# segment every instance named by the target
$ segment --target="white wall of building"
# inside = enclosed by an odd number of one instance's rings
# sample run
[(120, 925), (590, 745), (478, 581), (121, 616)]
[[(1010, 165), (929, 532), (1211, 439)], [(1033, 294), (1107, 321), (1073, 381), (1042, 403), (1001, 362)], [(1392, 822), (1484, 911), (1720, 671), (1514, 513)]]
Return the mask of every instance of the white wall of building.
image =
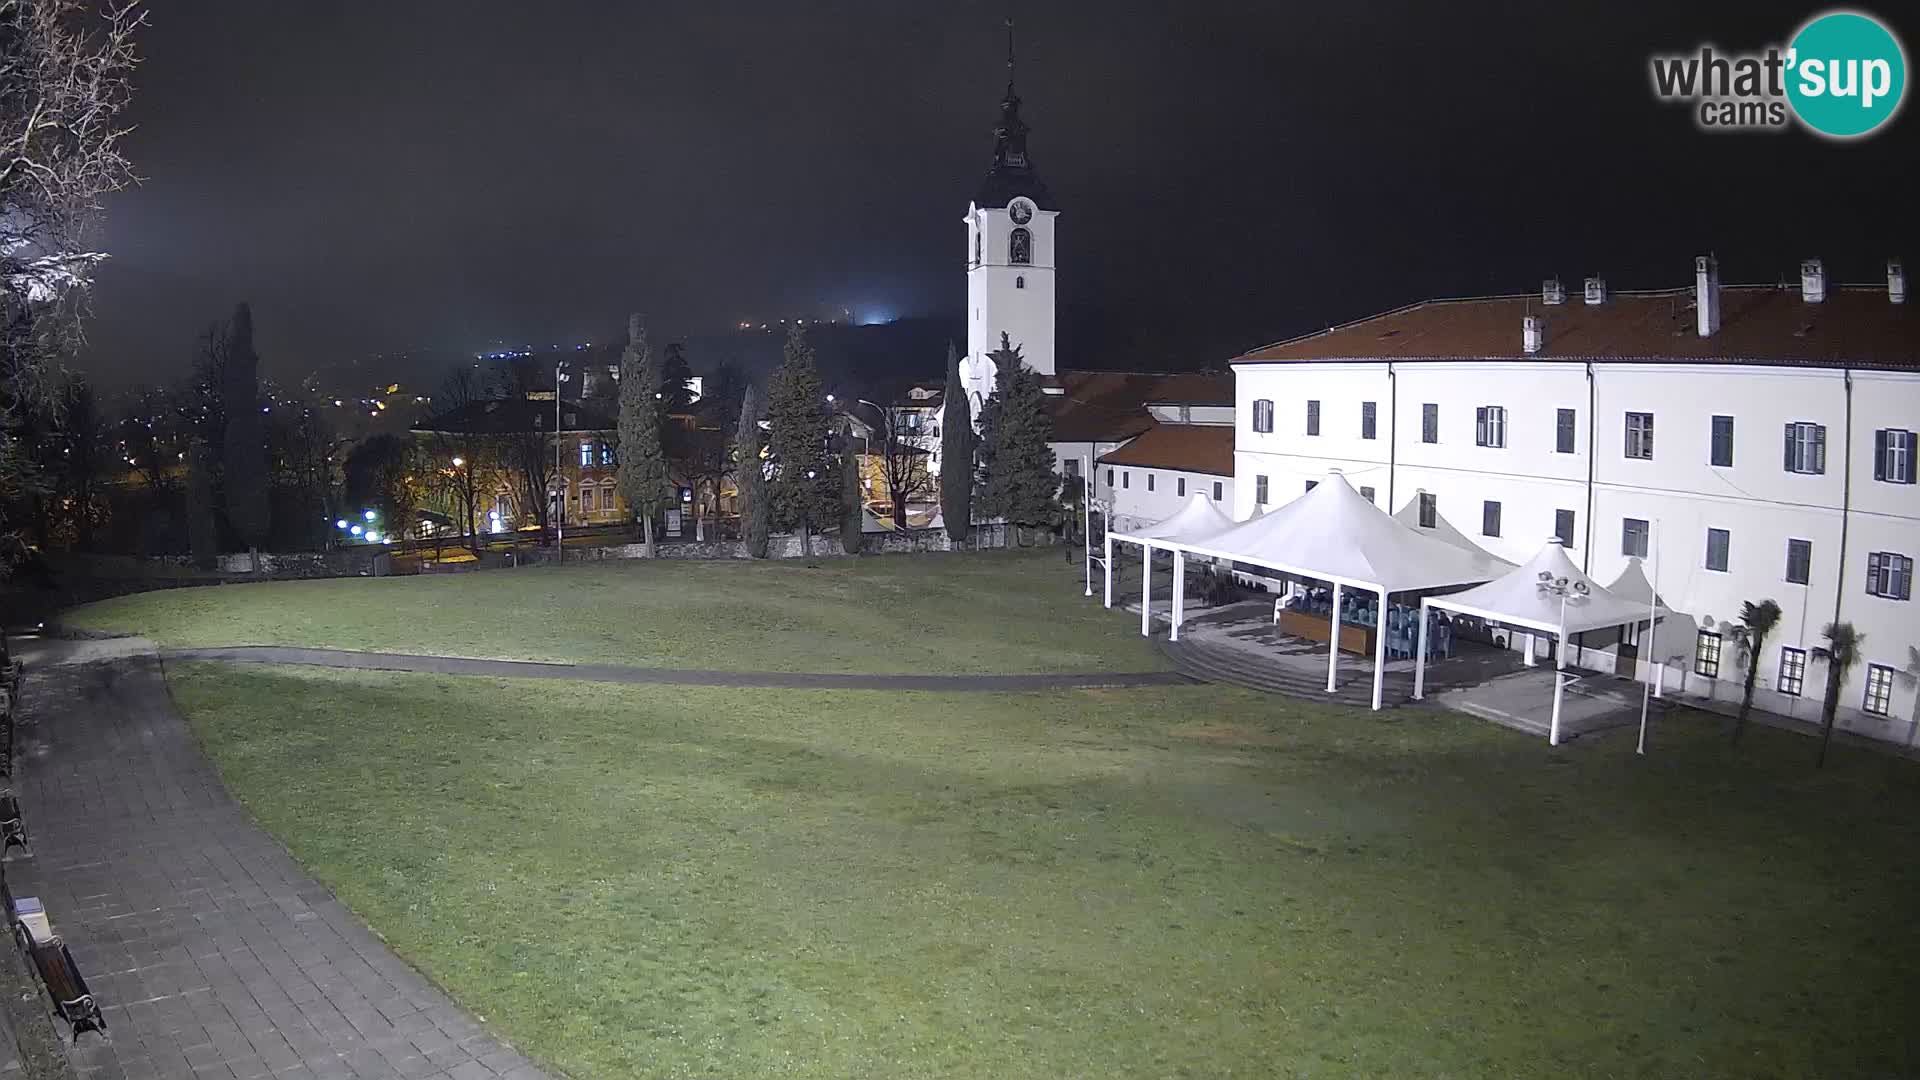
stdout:
[[(990, 395), (994, 380), (994, 366), (987, 354), (1000, 348), (1003, 331), (1013, 345), (1020, 347), (1025, 366), (1043, 375), (1055, 374), (1055, 264), (1056, 211), (1035, 209), (1025, 226), (1015, 226), (1007, 207), (970, 206), (965, 219), (968, 299), (967, 355), (962, 359), (961, 378), (975, 399), (976, 420), (981, 402)], [(1011, 237), (1015, 228), (1026, 228), (1032, 237), (1031, 263), (1015, 265), (1011, 260)]]
[[(1236, 366), (1235, 517), (1252, 511), (1258, 475), (1268, 476), (1269, 506), (1284, 505), (1331, 468), (1341, 468), (1355, 485), (1374, 487), (1383, 509), (1399, 509), (1425, 489), (1451, 524), (1496, 554), (1519, 562), (1554, 533), (1556, 509), (1575, 512), (1574, 558), (1602, 583), (1624, 570), (1623, 519), (1652, 521), (1659, 555), (1657, 587), (1670, 607), (1722, 631), (1737, 620), (1742, 602), (1773, 598), (1783, 609), (1782, 623), (1759, 657), (1759, 704), (1774, 711), (1815, 718), (1826, 677), (1825, 665), (1810, 660), (1799, 699), (1776, 692), (1782, 645), (1813, 649), (1836, 612), (1865, 635), (1864, 660), (1902, 670), (1920, 641), (1920, 603), (1869, 596), (1865, 584), (1868, 552), (1889, 551), (1920, 559), (1920, 486), (1874, 481), (1874, 431), (1881, 428), (1920, 429), (1920, 375), (1806, 367), (1503, 361), (1252, 364)], [(1868, 671), (1864, 662), (1841, 689), (1842, 714), (1851, 729), (1904, 740), (1915, 712), (1916, 689), (1896, 679), (1888, 719), (1861, 712)], [(1785, 426), (1798, 421), (1826, 426), (1826, 471), (1813, 476), (1785, 470)], [(1625, 457), (1625, 413), (1654, 414), (1654, 457), (1640, 461)], [(1476, 408), (1506, 408), (1506, 447), (1476, 445)], [(1734, 464), (1716, 467), (1710, 458), (1713, 416), (1734, 417)], [(1786, 582), (1788, 539), (1812, 542), (1809, 582)], [(1713, 694), (1736, 697), (1744, 673), (1728, 640)], [(1729, 532), (1727, 571), (1707, 567), (1707, 529)], [(1668, 681), (1704, 692), (1689, 646)], [(1576, 410), (1573, 453), (1558, 452), (1557, 409)], [(1378, 401), (1378, 438), (1360, 439), (1360, 401)], [(1274, 401), (1274, 432), (1253, 432), (1254, 401)], [(1500, 536), (1482, 535), (1483, 503), (1500, 502)], [(1438, 442), (1422, 442), (1423, 404), (1438, 408)], [(1320, 436), (1305, 433), (1307, 400), (1320, 400)]]
[(1179, 470), (1100, 464), (1097, 468), (1095, 489), (1097, 498), (1109, 500), (1113, 508), (1114, 528), (1119, 529), (1135, 528), (1161, 521), (1173, 515), (1196, 493), (1216, 500), (1224, 512), (1234, 505), (1234, 477)]

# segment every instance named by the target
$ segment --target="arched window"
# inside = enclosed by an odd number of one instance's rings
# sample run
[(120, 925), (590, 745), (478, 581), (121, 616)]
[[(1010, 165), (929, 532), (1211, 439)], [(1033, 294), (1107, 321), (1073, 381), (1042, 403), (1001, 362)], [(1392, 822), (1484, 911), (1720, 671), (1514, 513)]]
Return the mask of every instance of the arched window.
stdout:
[(975, 245), (974, 243), (973, 262), (977, 265), (982, 262), (983, 242), (983, 234), (976, 228), (974, 235)]
[(1030, 231), (1025, 228), (1016, 228), (1011, 232), (1010, 260), (1011, 264), (1024, 265), (1032, 263), (1032, 239)]
[(1024, 289), (1025, 285), (1025, 281), (1024, 276), (1016, 276), (1016, 289)]

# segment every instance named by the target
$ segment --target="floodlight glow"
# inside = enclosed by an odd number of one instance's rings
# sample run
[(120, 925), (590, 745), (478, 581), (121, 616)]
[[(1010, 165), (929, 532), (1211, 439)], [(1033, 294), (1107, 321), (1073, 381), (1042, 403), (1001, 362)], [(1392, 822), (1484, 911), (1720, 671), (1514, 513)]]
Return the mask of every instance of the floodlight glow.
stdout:
[(357, 524), (352, 526), (349, 531), (353, 535), (357, 536), (363, 534), (363, 527)]
[(368, 521), (373, 521), (377, 516), (375, 511), (371, 509), (364, 510), (364, 518)]
[(337, 519), (335, 523), (336, 528), (344, 529), (348, 527), (348, 522), (344, 519)]

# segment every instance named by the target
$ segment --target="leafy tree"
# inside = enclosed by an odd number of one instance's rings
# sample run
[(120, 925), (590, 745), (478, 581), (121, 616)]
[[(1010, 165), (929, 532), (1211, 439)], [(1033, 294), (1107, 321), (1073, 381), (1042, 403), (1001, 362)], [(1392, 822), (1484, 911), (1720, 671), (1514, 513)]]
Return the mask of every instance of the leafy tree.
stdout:
[(1828, 666), (1828, 680), (1822, 704), (1822, 734), (1816, 767), (1824, 767), (1831, 736), (1834, 728), (1840, 693), (1849, 671), (1861, 661), (1860, 648), (1866, 638), (1847, 622), (1833, 622), (1822, 628), (1821, 636), (1828, 644), (1811, 650), (1812, 657), (1825, 661)]
[(767, 558), (769, 543), (769, 511), (765, 469), (761, 456), (762, 436), (758, 421), (761, 408), (756, 389), (749, 383), (744, 391), (735, 441), (737, 503), (741, 519), (742, 535), (749, 557), (759, 559)]
[(837, 517), (838, 484), (834, 469), (829, 465), (827, 448), (828, 420), (814, 354), (801, 327), (789, 329), (781, 365), (772, 377), (769, 398), (770, 445), (775, 470), (769, 485), (769, 515), (774, 527), (798, 531), (802, 556), (809, 555), (809, 536)]
[(990, 354), (996, 365), (996, 385), (982, 412), (982, 504), (988, 513), (1004, 518), (1017, 529), (1051, 526), (1059, 521), (1059, 480), (1054, 468), (1056, 459), (1050, 445), (1051, 426), (1040, 376), (1023, 364), (1019, 349), (1010, 345), (1006, 333), (1002, 333), (1002, 347)]
[(861, 551), (863, 539), (864, 511), (860, 478), (859, 459), (850, 444), (843, 452), (840, 464), (842, 480), (840, 495), (841, 529), (841, 543), (846, 555), (857, 555)]
[(970, 404), (959, 373), (957, 350), (949, 340), (942, 414), (940, 495), (945, 528), (952, 543), (965, 545), (970, 535), (972, 494), (975, 477), (974, 433)]
[(227, 517), (239, 539), (249, 547), (252, 571), (259, 571), (258, 548), (265, 541), (270, 525), (267, 460), (258, 381), (258, 357), (253, 346), (253, 332), (249, 305), (240, 303), (229, 325), (222, 398), (226, 415), (222, 459), (222, 475)]
[(1746, 668), (1743, 697), (1732, 732), (1732, 742), (1737, 745), (1745, 729), (1752, 706), (1759, 664), (1766, 638), (1777, 627), (1782, 613), (1777, 603), (1769, 597), (1758, 604), (1749, 601), (1742, 604), (1739, 626), (1732, 629), (1731, 633), (1741, 662)]
[(409, 437), (382, 432), (363, 440), (349, 454), (343, 467), (344, 485), (343, 495), (349, 516), (371, 508), (375, 513), (373, 528), (383, 535), (404, 538), (412, 528), (426, 486), (423, 477), (427, 467), (420, 447)]
[(215, 566), (217, 557), (217, 539), (215, 527), (214, 486), (215, 454), (205, 442), (195, 441), (189, 452), (188, 489), (188, 515), (189, 545), (194, 565), (204, 570), (210, 570)]
[(658, 402), (659, 372), (652, 355), (640, 315), (630, 316), (628, 345), (622, 354), (618, 430), (620, 442), (618, 480), (622, 495), (642, 520), (645, 551), (648, 558), (655, 556), (654, 522), (663, 511), (668, 499), (666, 459), (661, 439), (661, 418)]
[(893, 520), (898, 529), (908, 528), (908, 508), (911, 503), (924, 501), (933, 494), (937, 485), (929, 466), (930, 455), (918, 429), (908, 427), (907, 410), (889, 407), (880, 409), (882, 456), (881, 463)]

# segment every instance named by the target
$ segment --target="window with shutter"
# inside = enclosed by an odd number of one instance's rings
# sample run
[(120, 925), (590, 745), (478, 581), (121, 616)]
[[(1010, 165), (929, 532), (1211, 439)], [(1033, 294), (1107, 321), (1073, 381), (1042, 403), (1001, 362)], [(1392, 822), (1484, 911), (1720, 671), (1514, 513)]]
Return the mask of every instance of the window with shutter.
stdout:
[(1825, 426), (1806, 422), (1796, 422), (1785, 425), (1783, 465), (1786, 471), (1804, 474), (1822, 474), (1825, 470)]
[(1807, 540), (1789, 539), (1787, 550), (1786, 582), (1798, 584), (1807, 584), (1810, 578), (1811, 542)]
[(1710, 461), (1714, 467), (1731, 467), (1733, 463), (1733, 431), (1734, 419), (1730, 416), (1716, 415), (1711, 418)]
[(1875, 431), (1874, 456), (1874, 477), (1876, 481), (1884, 481), (1888, 479), (1887, 463), (1889, 440), (1889, 432), (1883, 429)]
[(1707, 544), (1706, 569), (1725, 573), (1728, 569), (1730, 542), (1729, 530), (1710, 528), (1707, 531)]

